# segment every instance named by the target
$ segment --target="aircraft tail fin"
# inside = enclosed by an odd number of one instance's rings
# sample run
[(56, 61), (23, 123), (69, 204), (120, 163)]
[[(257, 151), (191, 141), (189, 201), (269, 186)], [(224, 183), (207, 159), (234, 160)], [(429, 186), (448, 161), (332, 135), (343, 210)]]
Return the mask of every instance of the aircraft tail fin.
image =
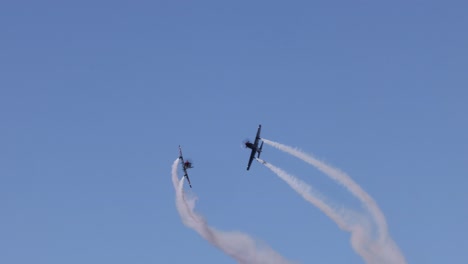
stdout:
[(264, 143), (262, 140), (262, 142), (259, 149), (258, 150), (258, 154), (257, 158), (260, 158), (260, 155), (262, 151), (263, 143)]

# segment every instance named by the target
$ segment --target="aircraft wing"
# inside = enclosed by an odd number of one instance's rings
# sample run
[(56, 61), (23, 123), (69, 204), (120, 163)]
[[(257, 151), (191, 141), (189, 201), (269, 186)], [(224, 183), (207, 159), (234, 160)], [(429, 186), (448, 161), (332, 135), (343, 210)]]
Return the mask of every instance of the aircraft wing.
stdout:
[(260, 139), (261, 127), (261, 125), (259, 125), (255, 139), (254, 144), (255, 147), (258, 148), (258, 144)]
[(257, 149), (252, 149), (251, 154), (249, 158), (248, 164), (247, 166), (247, 170), (249, 170), (255, 156), (256, 150)]
[(183, 158), (181, 146), (179, 144), (179, 160), (180, 158), (183, 162)]
[(186, 178), (190, 187), (191, 188), (192, 188), (190, 180), (187, 173), (186, 175), (185, 173), (185, 178)]
[(182, 165), (184, 173), (184, 176), (187, 180), (190, 187), (191, 188), (192, 188), (190, 180), (188, 174), (187, 169)]

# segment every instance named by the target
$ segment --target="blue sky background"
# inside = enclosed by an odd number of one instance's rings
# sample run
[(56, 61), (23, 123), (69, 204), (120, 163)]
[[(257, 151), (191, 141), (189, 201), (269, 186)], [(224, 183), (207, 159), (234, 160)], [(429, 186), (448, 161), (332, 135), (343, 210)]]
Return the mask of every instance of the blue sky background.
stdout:
[[(258, 123), (263, 124), (263, 137), (300, 148), (345, 171), (375, 199), (386, 216), (391, 234), (409, 263), (468, 263), (468, 194), (468, 73), (467, 1), (194, 1), (2, 1), (0, 12), (0, 263), (18, 264), (101, 263), (235, 263), (183, 225), (176, 210), (174, 192), (170, 177), (171, 164), (177, 157), (179, 143), (196, 167), (190, 171), (194, 194), (199, 197), (197, 209), (215, 228), (245, 232), (264, 242), (287, 258), (304, 263), (364, 263), (350, 246), (349, 236), (318, 210), (305, 202), (267, 169), (255, 162), (249, 172), (245, 171), (249, 151), (240, 147), (242, 140), (253, 137)], [(266, 145), (262, 158), (294, 174), (315, 187), (335, 203), (361, 211), (357, 200), (342, 188), (311, 167)]]

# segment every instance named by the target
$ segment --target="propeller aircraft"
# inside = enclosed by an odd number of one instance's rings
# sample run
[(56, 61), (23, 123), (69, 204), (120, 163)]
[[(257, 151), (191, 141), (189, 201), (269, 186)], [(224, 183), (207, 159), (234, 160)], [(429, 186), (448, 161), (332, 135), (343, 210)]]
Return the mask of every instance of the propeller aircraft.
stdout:
[(183, 158), (181, 146), (179, 144), (179, 159), (180, 159), (184, 174), (184, 176), (187, 180), (190, 187), (191, 188), (192, 188), (190, 180), (188, 175), (187, 170), (193, 168), (193, 166), (192, 162), (188, 161), (189, 160), (185, 161), (184, 160)]
[(258, 158), (260, 158), (260, 153), (261, 155), (263, 144), (263, 140), (259, 148), (259, 143), (261, 139), (260, 137), (261, 129), (261, 123), (258, 127), (257, 133), (255, 139), (253, 143), (247, 140), (245, 143), (244, 141), (245, 147), (251, 149), (251, 153), (249, 159), (247, 167), (247, 170), (249, 170), (256, 153), (258, 153), (257, 159)]

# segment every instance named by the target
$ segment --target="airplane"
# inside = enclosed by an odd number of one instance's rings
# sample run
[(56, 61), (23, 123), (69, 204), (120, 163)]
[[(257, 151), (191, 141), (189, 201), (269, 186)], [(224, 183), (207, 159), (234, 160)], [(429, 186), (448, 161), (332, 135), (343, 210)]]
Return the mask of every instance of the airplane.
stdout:
[(190, 180), (188, 175), (187, 170), (193, 168), (193, 166), (191, 162), (189, 161), (184, 161), (183, 157), (182, 152), (181, 146), (179, 144), (179, 158), (181, 161), (182, 167), (184, 172), (184, 176), (187, 180), (190, 187), (191, 188), (192, 188)]
[(258, 154), (257, 158), (259, 158), (262, 151), (263, 144), (263, 140), (260, 147), (258, 146), (260, 139), (261, 125), (259, 125), (254, 143), (252, 143), (248, 141), (244, 142), (246, 147), (251, 149), (252, 150), (250, 156), (247, 167), (247, 170), (249, 170), (252, 162), (255, 156), (255, 153), (259, 153)]

